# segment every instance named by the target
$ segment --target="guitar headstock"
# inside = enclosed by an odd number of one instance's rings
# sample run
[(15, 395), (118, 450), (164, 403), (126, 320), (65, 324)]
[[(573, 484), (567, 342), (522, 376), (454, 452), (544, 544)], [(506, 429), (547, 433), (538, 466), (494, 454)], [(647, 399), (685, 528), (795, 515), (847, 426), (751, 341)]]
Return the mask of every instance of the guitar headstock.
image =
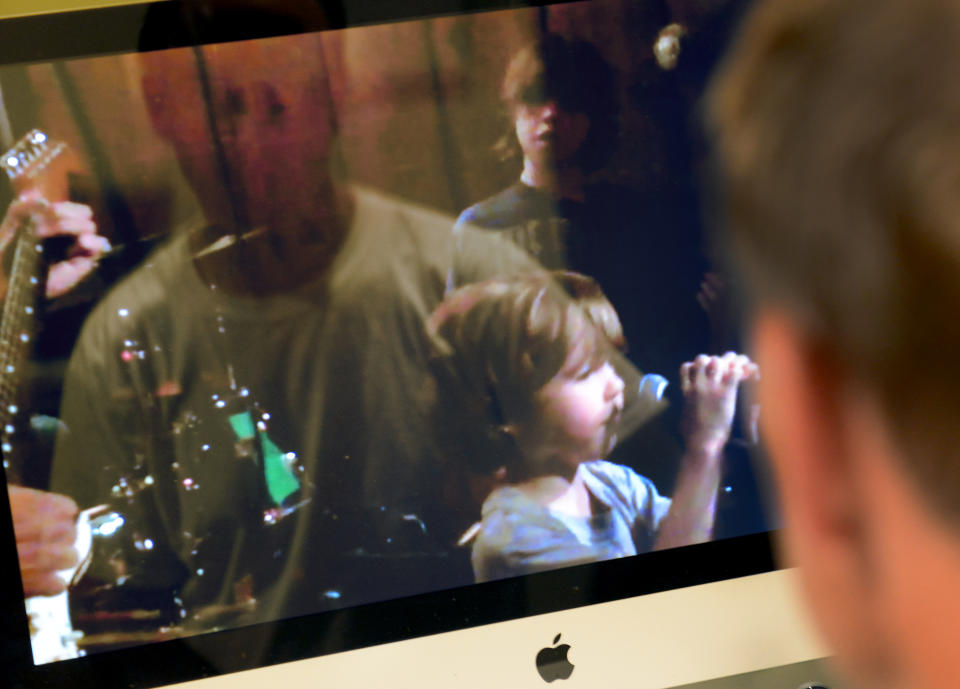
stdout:
[(45, 188), (46, 173), (49, 167), (65, 153), (67, 147), (64, 143), (50, 139), (44, 132), (38, 129), (33, 129), (24, 136), (9, 150), (0, 156), (0, 165), (12, 183), (16, 192), (21, 193), (29, 189), (38, 189), (46, 198), (54, 198), (60, 195)]

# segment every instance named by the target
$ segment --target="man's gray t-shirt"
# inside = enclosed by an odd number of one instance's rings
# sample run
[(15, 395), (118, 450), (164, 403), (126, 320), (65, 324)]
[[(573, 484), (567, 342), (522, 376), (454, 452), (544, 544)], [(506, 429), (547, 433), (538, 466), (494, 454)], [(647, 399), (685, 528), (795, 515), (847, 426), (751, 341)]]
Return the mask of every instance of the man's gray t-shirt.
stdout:
[[(470, 235), (455, 253), (448, 216), (357, 189), (354, 221), (329, 271), (294, 291), (263, 299), (225, 295), (201, 281), (193, 265), (187, 231), (175, 235), (101, 302), (86, 322), (68, 368), (61, 414), (70, 431), (58, 441), (51, 489), (71, 495), (83, 507), (109, 502), (126, 521), (113, 540), (126, 542), (124, 561), (102, 559), (91, 566), (91, 575), (124, 582), (127, 588), (174, 591), (184, 605), (233, 605), (254, 593), (265, 607), (263, 589), (290, 584), (321, 589), (340, 585), (330, 549), (390, 548), (369, 517), (394, 513), (408, 533), (423, 519), (429, 529), (443, 524), (426, 513), (443, 513), (439, 486), (444, 469), (429, 428), (430, 400), (424, 393), (430, 347), (424, 333), (424, 321), (441, 299), (454, 261), (461, 273), (484, 277), (533, 269), (529, 259), (513, 246), (485, 235)], [(434, 568), (436, 579), (415, 582), (425, 590), (466, 582), (444, 580), (446, 570)], [(371, 583), (362, 594), (378, 599), (410, 591), (374, 590)], [(399, 577), (382, 576), (387, 587)]]

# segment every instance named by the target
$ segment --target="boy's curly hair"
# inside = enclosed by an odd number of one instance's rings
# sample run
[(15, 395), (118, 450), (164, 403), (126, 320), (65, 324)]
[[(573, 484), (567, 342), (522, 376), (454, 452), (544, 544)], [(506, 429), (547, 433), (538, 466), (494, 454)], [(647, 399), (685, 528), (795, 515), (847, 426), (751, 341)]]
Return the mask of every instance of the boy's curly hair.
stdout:
[(434, 347), (430, 365), (436, 386), (435, 419), (438, 435), (449, 460), (479, 474), (487, 474), (502, 467), (513, 468), (523, 459), (510, 430), (511, 424), (526, 421), (534, 410), (535, 393), (561, 371), (581, 369), (585, 365), (597, 366), (606, 361), (613, 347), (623, 345), (622, 327), (615, 311), (594, 280), (576, 273), (543, 273), (495, 279), (462, 287), (449, 294), (433, 313), (427, 325)]

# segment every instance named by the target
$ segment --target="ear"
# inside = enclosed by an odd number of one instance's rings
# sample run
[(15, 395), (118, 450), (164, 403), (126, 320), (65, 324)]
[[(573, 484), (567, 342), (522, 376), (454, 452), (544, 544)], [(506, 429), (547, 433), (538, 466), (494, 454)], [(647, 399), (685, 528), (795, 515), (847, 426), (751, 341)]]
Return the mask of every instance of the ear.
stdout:
[(772, 460), (785, 522), (784, 545), (789, 564), (800, 564), (800, 579), (817, 622), (833, 650), (858, 665), (882, 661), (884, 643), (878, 617), (883, 606), (879, 604), (880, 587), (873, 585), (874, 561), (869, 516), (875, 507), (864, 493), (859, 473), (864, 449), (857, 440), (861, 435), (856, 410), (850, 411), (845, 392), (846, 383), (801, 330), (782, 312), (771, 310), (761, 312), (754, 321), (751, 332), (756, 360), (760, 367), (759, 397), (762, 407), (760, 425)]
[(837, 407), (839, 403), (838, 381), (825, 370), (826, 365), (815, 353), (811, 344), (784, 314), (766, 310), (756, 318), (753, 326), (752, 341), (761, 376), (758, 389), (763, 437), (770, 454), (776, 474), (780, 500), (792, 533), (814, 537), (815, 543), (850, 539), (856, 529), (856, 506), (851, 504), (849, 468), (841, 445), (843, 441)]

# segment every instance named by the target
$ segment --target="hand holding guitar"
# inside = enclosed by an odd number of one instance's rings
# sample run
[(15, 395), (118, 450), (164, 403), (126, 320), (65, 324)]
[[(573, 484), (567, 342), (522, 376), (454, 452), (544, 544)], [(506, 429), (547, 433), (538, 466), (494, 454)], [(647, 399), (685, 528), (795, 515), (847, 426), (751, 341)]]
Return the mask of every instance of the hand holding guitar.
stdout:
[[(41, 240), (57, 237), (63, 237), (70, 241), (63, 257), (49, 266), (46, 282), (46, 297), (51, 298), (58, 297), (69, 291), (94, 269), (100, 256), (110, 249), (109, 241), (99, 234), (89, 206), (68, 201), (52, 203), (44, 199), (37, 191), (29, 191), (20, 195), (9, 207), (0, 227), (0, 252), (6, 253), (13, 245), (13, 240), (18, 229), (28, 223), (32, 223), (36, 237)], [(0, 278), (0, 301), (6, 295), (9, 277), (6, 267), (9, 261), (3, 260), (4, 270)]]
[(66, 589), (67, 583), (58, 573), (76, 565), (78, 561), (78, 553), (75, 547), (77, 532), (76, 527), (77, 505), (67, 496), (10, 485), (8, 489), (25, 596), (48, 596), (58, 594)]

